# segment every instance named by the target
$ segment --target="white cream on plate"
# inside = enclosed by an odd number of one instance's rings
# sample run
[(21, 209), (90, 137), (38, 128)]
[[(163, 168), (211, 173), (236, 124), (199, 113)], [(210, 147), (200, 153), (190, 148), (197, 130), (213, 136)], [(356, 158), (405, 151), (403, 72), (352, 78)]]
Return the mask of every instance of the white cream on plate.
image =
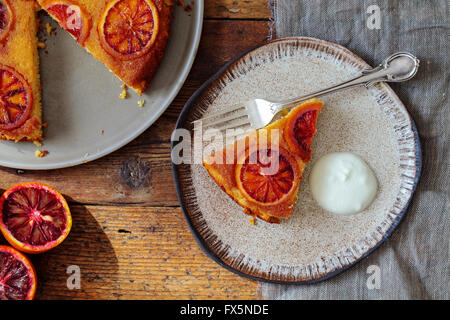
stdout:
[(362, 158), (355, 154), (348, 152), (340, 152), (338, 153), (331, 153), (322, 157), (317, 161), (312, 169), (309, 180), (312, 193), (314, 198), (322, 208), (333, 213), (341, 215), (355, 214), (364, 210), (371, 204), (376, 195), (378, 187), (378, 183), (374, 173)]

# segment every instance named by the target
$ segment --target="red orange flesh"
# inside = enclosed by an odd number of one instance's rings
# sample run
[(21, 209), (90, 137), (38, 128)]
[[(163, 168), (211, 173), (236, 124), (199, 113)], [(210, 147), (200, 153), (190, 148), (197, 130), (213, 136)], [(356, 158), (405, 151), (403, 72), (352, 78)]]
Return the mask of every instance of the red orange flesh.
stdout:
[(24, 255), (12, 247), (0, 245), (0, 300), (32, 300), (35, 294), (37, 283), (37, 278), (35, 270), (29, 259)]
[(59, 245), (67, 236), (70, 231), (72, 223), (70, 211), (66, 201), (60, 193), (46, 185), (35, 183), (24, 183), (13, 187), (6, 191), (0, 199), (0, 229), (7, 241), (18, 250), (29, 253), (40, 253), (51, 249)]
[(301, 157), (304, 162), (309, 162), (311, 158), (311, 146), (314, 135), (316, 131), (316, 126), (317, 118), (322, 107), (322, 103), (317, 101), (318, 102), (311, 102), (307, 103), (290, 114), (286, 124), (286, 128), (284, 132), (284, 136), (291, 150), (296, 154)]
[(90, 18), (86, 12), (78, 5), (67, 0), (63, 1), (59, 0), (55, 1), (50, 0), (50, 1), (45, 2), (45, 10), (49, 13), (58, 21), (62, 28), (63, 28), (67, 31), (76, 39), (79, 44), (83, 45), (87, 38), (89, 37), (91, 25)]
[(281, 148), (277, 151), (269, 149), (257, 150), (253, 156), (253, 161), (250, 154), (246, 153), (245, 160), (239, 162), (236, 166), (236, 182), (238, 187), (242, 193), (248, 200), (264, 205), (275, 205), (291, 195), (296, 189), (300, 180), (298, 166), (296, 160), (285, 150)]

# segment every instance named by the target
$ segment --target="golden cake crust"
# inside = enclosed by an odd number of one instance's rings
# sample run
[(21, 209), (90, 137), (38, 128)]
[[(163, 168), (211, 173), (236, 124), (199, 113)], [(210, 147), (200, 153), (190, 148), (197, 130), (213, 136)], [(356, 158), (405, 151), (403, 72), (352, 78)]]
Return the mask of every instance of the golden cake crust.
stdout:
[(42, 125), (41, 90), (39, 72), (39, 61), (37, 45), (38, 41), (37, 36), (37, 32), (36, 5), (34, 0), (1, 0), (3, 4), (7, 3), (12, 10), (14, 17), (14, 21), (6, 35), (0, 42), (0, 64), (15, 71), (21, 77), (23, 77), (27, 87), (31, 88), (31, 111), (28, 118), (23, 124), (16, 128), (10, 129), (0, 129), (0, 138), (8, 140), (19, 141), (25, 140), (32, 141), (42, 140)]

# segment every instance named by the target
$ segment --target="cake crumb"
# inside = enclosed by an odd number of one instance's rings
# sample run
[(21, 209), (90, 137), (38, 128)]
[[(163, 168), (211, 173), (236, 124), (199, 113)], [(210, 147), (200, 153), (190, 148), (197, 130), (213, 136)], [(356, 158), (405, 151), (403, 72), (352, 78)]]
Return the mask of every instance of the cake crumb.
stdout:
[(40, 150), (36, 150), (35, 152), (35, 156), (41, 158), (45, 157), (49, 152), (46, 150), (42, 151)]
[(45, 25), (47, 34), (50, 35), (53, 29), (54, 28), (50, 25), (49, 21), (48, 23), (47, 21)]
[(37, 141), (33, 141), (33, 142), (37, 147), (41, 147), (42, 145), (42, 143), (41, 142), (36, 140)]
[(143, 107), (145, 104), (145, 100), (138, 100), (137, 103), (139, 107)]
[(37, 44), (38, 48), (45, 49), (46, 47), (46, 45), (42, 42), (39, 41)]
[(126, 84), (122, 84), (121, 88), (123, 89), (122, 93), (119, 96), (120, 99), (126, 99), (127, 97), (127, 88)]
[(42, 123), (42, 127), (45, 128), (49, 127), (48, 126), (48, 121), (46, 121)]
[(252, 217), (248, 219), (251, 225), (255, 225), (255, 217)]
[(126, 99), (127, 97), (127, 91), (124, 90), (119, 96), (120, 99)]

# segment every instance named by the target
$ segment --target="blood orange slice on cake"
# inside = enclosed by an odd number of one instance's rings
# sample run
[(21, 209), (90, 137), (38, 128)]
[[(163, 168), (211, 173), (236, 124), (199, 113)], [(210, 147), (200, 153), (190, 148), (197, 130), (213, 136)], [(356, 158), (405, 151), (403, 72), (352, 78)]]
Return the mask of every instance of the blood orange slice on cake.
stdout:
[(65, 0), (67, 1), (55, 0), (44, 1), (43, 5), (44, 9), (55, 19), (57, 20), (61, 27), (67, 31), (76, 39), (79, 44), (83, 45), (86, 40), (89, 36), (91, 27), (91, 20), (89, 16), (84, 9), (77, 4), (70, 2), (72, 1)]
[(0, 0), (0, 41), (4, 40), (8, 34), (8, 33), (12, 26), (14, 21), (14, 16), (10, 6), (8, 2), (8, 0)]
[(37, 278), (35, 270), (29, 259), (23, 254), (11, 247), (0, 245), (0, 300), (33, 300), (36, 290)]
[(275, 205), (291, 195), (296, 191), (300, 178), (298, 166), (295, 159), (283, 148), (279, 148), (279, 150), (265, 149), (255, 150), (253, 155), (247, 151), (242, 159), (238, 161), (235, 172), (237, 185), (242, 194), (249, 200), (263, 206), (270, 205)]
[(302, 158), (306, 162), (310, 161), (311, 157), (311, 144), (316, 131), (316, 126), (317, 118), (322, 107), (322, 103), (318, 101), (312, 101), (304, 104), (302, 108), (298, 108), (292, 111), (288, 118), (284, 132), (284, 136), (291, 150)]
[(0, 199), (0, 229), (7, 241), (18, 250), (30, 253), (39, 253), (47, 251), (57, 246), (66, 238), (70, 231), (72, 223), (70, 211), (67, 203), (60, 193), (48, 186), (37, 183), (23, 183), (9, 189), (4, 193)]
[(153, 0), (117, 0), (111, 2), (107, 7), (99, 24), (99, 34), (102, 46), (111, 55), (124, 60), (135, 59), (147, 53), (151, 48), (157, 38), (159, 27), (159, 17), (158, 10)]
[(22, 125), (30, 116), (32, 105), (32, 91), (27, 81), (23, 77), (23, 76), (14, 69), (0, 64), (0, 129), (4, 129), (8, 130), (16, 128)]

